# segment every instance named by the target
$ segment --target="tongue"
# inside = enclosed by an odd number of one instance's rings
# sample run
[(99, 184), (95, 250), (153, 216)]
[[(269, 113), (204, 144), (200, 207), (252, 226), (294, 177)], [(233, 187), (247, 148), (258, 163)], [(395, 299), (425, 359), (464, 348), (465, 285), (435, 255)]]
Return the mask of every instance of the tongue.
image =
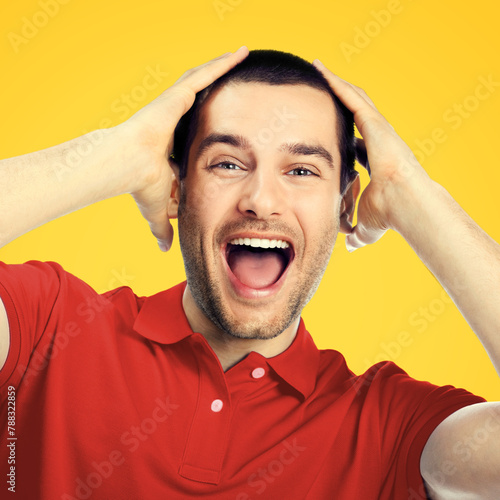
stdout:
[(267, 287), (274, 283), (278, 280), (284, 269), (285, 265), (284, 257), (279, 253), (275, 251), (261, 251), (255, 252), (243, 249), (238, 249), (231, 252), (228, 258), (228, 263), (234, 275), (245, 285), (255, 289), (259, 289)]

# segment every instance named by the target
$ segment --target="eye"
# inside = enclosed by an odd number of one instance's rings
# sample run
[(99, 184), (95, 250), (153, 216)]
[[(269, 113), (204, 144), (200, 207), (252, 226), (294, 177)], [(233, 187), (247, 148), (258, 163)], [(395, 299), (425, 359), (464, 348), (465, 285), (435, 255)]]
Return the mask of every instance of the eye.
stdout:
[(210, 169), (214, 169), (219, 168), (225, 170), (241, 170), (241, 167), (233, 163), (229, 162), (220, 162), (209, 167)]
[(296, 167), (296, 168), (288, 172), (287, 175), (298, 176), (317, 176), (317, 174), (313, 172), (309, 169), (305, 167)]

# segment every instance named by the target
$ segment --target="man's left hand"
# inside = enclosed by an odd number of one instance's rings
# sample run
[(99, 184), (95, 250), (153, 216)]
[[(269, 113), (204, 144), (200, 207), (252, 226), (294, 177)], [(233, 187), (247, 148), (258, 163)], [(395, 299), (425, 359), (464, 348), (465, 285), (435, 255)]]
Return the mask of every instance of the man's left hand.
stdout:
[[(376, 108), (364, 91), (333, 74), (318, 61), (315, 65), (327, 79), (332, 89), (345, 106), (353, 112), (356, 125), (363, 138), (358, 141), (357, 157), (371, 175), (371, 180), (359, 200), (357, 226), (346, 236), (346, 244), (352, 250), (376, 241), (390, 228), (397, 230), (412, 247), (420, 258), (448, 292), (486, 349), (500, 375), (500, 315), (498, 311), (500, 300), (500, 246), (474, 222), (443, 187), (429, 178), (408, 147)], [(492, 420), (500, 411), (500, 402), (475, 404), (461, 409), (444, 420), (434, 431), (427, 442), (421, 457), (420, 468), (432, 498), (438, 500), (452, 498), (497, 498), (500, 490), (500, 449), (497, 438), (493, 434), (467, 462), (456, 462), (455, 444), (482, 429), (488, 429)], [(435, 472), (444, 463), (456, 464), (455, 474), (446, 477), (446, 481), (437, 480)]]
[(395, 201), (395, 191), (410, 180), (414, 182), (418, 180), (429, 182), (429, 178), (408, 146), (399, 136), (363, 90), (337, 76), (325, 67), (320, 61), (316, 60), (313, 64), (322, 72), (336, 95), (353, 114), (356, 126), (363, 138), (357, 140), (357, 161), (366, 168), (372, 179), (362, 194), (358, 205), (357, 224), (346, 238), (346, 246), (351, 251), (376, 241), (390, 228), (398, 229), (391, 210)]

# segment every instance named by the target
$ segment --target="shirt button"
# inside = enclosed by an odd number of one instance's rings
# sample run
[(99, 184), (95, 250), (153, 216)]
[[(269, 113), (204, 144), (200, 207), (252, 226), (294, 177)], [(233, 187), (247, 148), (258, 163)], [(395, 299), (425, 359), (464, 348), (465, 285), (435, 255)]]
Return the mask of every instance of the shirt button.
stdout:
[(214, 412), (220, 412), (223, 406), (223, 402), (219, 399), (215, 399), (212, 403), (211, 406), (211, 410)]
[(252, 377), (256, 379), (262, 378), (265, 374), (265, 369), (261, 367), (257, 367), (259, 368), (255, 368), (252, 372)]

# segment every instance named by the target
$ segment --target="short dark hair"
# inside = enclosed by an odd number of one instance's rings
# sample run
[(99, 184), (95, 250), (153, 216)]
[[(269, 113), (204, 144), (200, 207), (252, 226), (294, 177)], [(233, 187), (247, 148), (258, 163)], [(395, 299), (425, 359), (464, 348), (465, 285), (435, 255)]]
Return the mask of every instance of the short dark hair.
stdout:
[(200, 112), (204, 102), (213, 92), (229, 83), (263, 83), (271, 85), (307, 85), (325, 92), (332, 97), (337, 114), (338, 134), (338, 143), (341, 159), (340, 190), (342, 194), (355, 174), (354, 168), (355, 156), (354, 122), (352, 113), (345, 107), (333, 92), (324, 76), (309, 62), (293, 54), (274, 50), (252, 50), (244, 60), (203, 90), (197, 93), (193, 106), (181, 119), (177, 125), (174, 136), (173, 157), (180, 169), (179, 174), (181, 180), (186, 176), (189, 152), (196, 133)]

